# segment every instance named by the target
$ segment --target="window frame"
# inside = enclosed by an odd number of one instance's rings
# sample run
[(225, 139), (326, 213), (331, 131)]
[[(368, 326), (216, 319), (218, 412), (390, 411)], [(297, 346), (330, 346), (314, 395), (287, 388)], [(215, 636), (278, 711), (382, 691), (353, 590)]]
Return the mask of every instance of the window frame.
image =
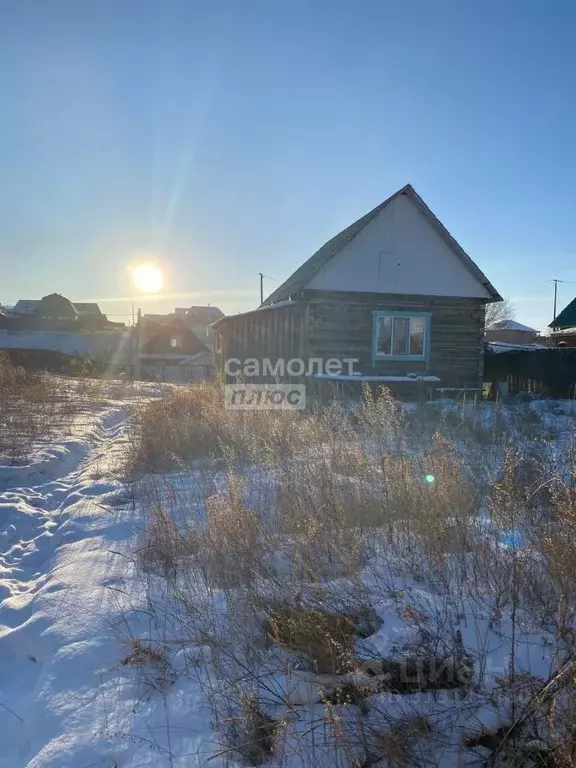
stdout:
[[(432, 313), (428, 312), (405, 310), (376, 310), (372, 312), (372, 359), (373, 363), (383, 361), (401, 361), (428, 362), (430, 349), (431, 323), (431, 317)], [(405, 355), (383, 354), (378, 352), (378, 337), (379, 321), (381, 317), (402, 318), (423, 318), (425, 321), (424, 328), (423, 355), (413, 355), (409, 354)], [(392, 323), (391, 344), (391, 350), (393, 349), (394, 339), (394, 323)]]

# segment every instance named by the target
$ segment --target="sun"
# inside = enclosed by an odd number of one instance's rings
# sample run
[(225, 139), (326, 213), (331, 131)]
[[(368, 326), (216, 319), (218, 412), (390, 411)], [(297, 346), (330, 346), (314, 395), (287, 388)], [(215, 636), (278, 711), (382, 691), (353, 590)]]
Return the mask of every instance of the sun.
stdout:
[(159, 292), (163, 286), (163, 277), (162, 272), (158, 266), (150, 263), (146, 263), (135, 266), (132, 270), (132, 279), (137, 289), (142, 293), (150, 294)]

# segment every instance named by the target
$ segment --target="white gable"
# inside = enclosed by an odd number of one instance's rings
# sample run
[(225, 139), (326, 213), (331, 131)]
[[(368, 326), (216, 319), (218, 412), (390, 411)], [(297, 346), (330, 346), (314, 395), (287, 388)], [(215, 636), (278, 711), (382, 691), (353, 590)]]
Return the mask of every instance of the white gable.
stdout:
[(338, 253), (325, 266), (305, 287), (320, 290), (395, 293), (480, 298), (490, 298), (490, 293), (468, 268), (407, 196), (401, 194), (389, 204)]

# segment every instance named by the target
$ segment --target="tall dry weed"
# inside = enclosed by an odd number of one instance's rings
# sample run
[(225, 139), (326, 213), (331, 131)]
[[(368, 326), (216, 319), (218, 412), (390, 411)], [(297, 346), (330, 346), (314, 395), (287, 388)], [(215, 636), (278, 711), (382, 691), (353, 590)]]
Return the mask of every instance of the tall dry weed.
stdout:
[(6, 353), (0, 351), (0, 459), (11, 464), (19, 464), (27, 461), (36, 449), (46, 444), (57, 434), (66, 433), (69, 429), (76, 411), (75, 401), (70, 397), (62, 381), (53, 376), (39, 372), (31, 372), (12, 364)]
[[(540, 444), (542, 422), (521, 410), (492, 413), (501, 406), (449, 409), (450, 419), (434, 405), (410, 412), (384, 391), (357, 411), (331, 407), (303, 415), (224, 411), (220, 390), (199, 387), (144, 406), (136, 418), (132, 459), (140, 471), (177, 471), (199, 460), (214, 485), (188, 519), (168, 505), (147, 530), (148, 542), (174, 575), (168, 593), (183, 610), (177, 616), (181, 634), (210, 649), (205, 691), (231, 761), (246, 754), (245, 734), (252, 729), (242, 701), (257, 702), (258, 723), (284, 722), (262, 757), (271, 765), (289, 764), (297, 755), (299, 765), (324, 764), (375, 765), (380, 761), (410, 765), (426, 747), (426, 757), (454, 748), (454, 765), (469, 758), (467, 744), (490, 744), (487, 758), (495, 763), (500, 753), (525, 761), (532, 733), (542, 719), (551, 724), (540, 730), (541, 751), (568, 759), (574, 696), (565, 668), (576, 651), (576, 562), (575, 463), (570, 457), (562, 473)], [(383, 604), (410, 630), (412, 639), (388, 658), (364, 656), (380, 624), (369, 617)], [(509, 720), (505, 729), (470, 737), (458, 720), (467, 696), (488, 706), (501, 706)], [(528, 625), (536, 632), (545, 632), (553, 647), (548, 678), (538, 679), (522, 666), (521, 639)], [(382, 692), (398, 697), (424, 690), (440, 692), (431, 722), (415, 711), (400, 718)], [(489, 688), (491, 658), (486, 636), (500, 633), (510, 661), (493, 688)], [(480, 614), (484, 623), (472, 649), (465, 647), (463, 635)], [(314, 722), (304, 734), (298, 732), (298, 717)], [(552, 692), (564, 702), (551, 712)], [(437, 664), (444, 667), (444, 678), (431, 676)], [(239, 743), (230, 740), (230, 720)]]

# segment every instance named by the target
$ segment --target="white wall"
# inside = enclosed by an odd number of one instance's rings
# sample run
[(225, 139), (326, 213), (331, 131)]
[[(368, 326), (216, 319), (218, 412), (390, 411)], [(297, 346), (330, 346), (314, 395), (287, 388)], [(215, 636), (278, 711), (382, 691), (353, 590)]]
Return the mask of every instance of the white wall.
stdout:
[(321, 290), (396, 293), (421, 294), (461, 297), (490, 298), (490, 294), (461, 261), (410, 199), (404, 195), (400, 195), (377, 216), (318, 273), (306, 287)]
[(0, 330), (0, 349), (41, 349), (57, 351), (67, 354), (93, 358), (98, 360), (109, 361), (119, 364), (127, 364), (132, 362), (130, 336), (130, 330), (123, 331), (119, 330), (85, 333), (66, 331), (14, 331)]
[(185, 365), (169, 364), (164, 364), (159, 361), (154, 362), (148, 361), (141, 364), (141, 373), (145, 376), (158, 381), (188, 384), (192, 382), (198, 382), (209, 378), (209, 372), (206, 365), (197, 365), (189, 364)]

